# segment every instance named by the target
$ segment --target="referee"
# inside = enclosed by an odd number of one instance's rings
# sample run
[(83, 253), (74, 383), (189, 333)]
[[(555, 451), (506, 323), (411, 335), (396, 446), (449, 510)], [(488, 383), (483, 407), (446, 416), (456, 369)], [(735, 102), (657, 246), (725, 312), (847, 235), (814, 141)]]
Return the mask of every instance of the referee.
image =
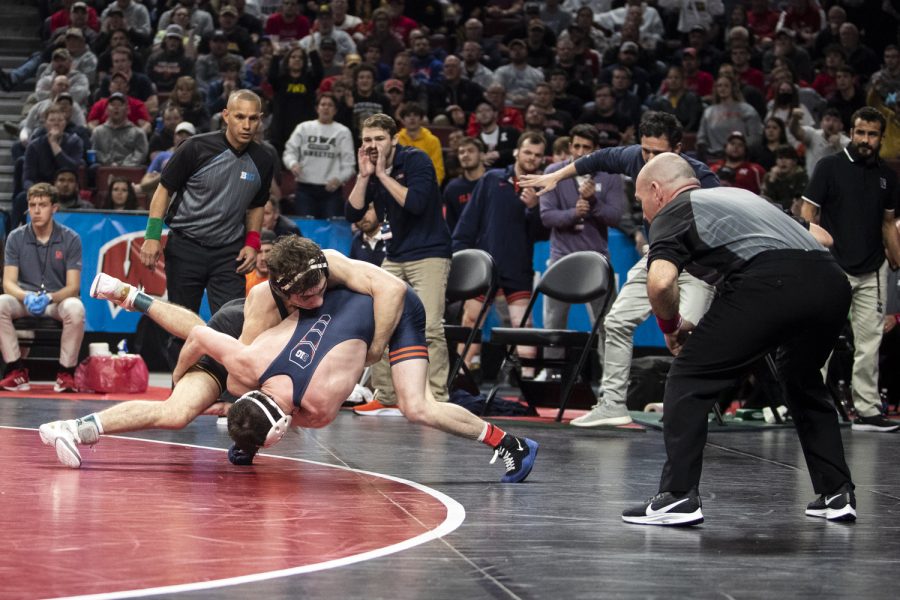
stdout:
[(161, 250), (160, 241), (164, 217), (170, 232), (165, 251), (165, 267), (169, 300), (197, 313), (205, 290), (213, 313), (229, 300), (244, 297), (245, 274), (254, 268), (256, 255), (260, 248), (260, 230), (275, 166), (269, 154), (253, 139), (262, 122), (261, 99), (250, 90), (237, 90), (230, 95), (222, 115), (226, 130), (193, 136), (179, 146), (162, 171), (160, 183), (151, 201), (145, 239), (141, 249), (141, 262), (151, 270), (156, 264)]
[[(690, 165), (676, 154), (667, 153), (650, 160), (637, 177), (635, 192), (642, 205), (644, 216), (651, 223), (647, 289), (652, 309), (675, 358), (668, 376), (664, 397), (664, 435), (667, 457), (657, 497), (623, 512), (625, 522), (659, 525), (693, 525), (703, 521), (698, 489), (710, 410), (725, 389), (729, 388), (760, 358), (778, 347), (778, 367), (815, 491), (820, 497), (809, 504), (805, 514), (839, 522), (856, 519), (853, 485), (845, 459), (836, 413), (820, 371), (836, 341), (849, 308), (851, 293), (846, 277), (829, 252), (804, 227), (759, 196), (737, 188), (702, 189)], [(684, 269), (707, 280), (722, 277), (716, 298), (696, 328), (679, 316), (678, 274)], [(761, 517), (762, 509), (747, 507), (747, 514)], [(812, 224), (813, 233), (827, 239), (822, 229)]]

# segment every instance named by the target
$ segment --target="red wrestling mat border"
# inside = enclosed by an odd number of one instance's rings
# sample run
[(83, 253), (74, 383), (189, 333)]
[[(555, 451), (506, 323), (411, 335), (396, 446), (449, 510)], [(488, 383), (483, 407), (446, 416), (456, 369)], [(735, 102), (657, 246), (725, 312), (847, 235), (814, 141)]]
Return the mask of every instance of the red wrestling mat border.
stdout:
[[(385, 475), (290, 458), (260, 455), (251, 468), (230, 466), (222, 449), (105, 436), (94, 451), (83, 448), (84, 463), (78, 471), (58, 465), (54, 449), (43, 445), (36, 430), (0, 427), (0, 471), (4, 472), (2, 526), (7, 549), (0, 564), (0, 599), (76, 596), (119, 598), (202, 590), (333, 568), (411, 548), (454, 531), (466, 517), (463, 507), (450, 498), (423, 485)], [(364, 521), (357, 517), (361, 506), (380, 517)]]
[(155, 400), (162, 401), (168, 398), (171, 392), (170, 388), (150, 386), (144, 393), (134, 394), (114, 393), (110, 394), (92, 393), (61, 393), (53, 392), (53, 383), (32, 383), (30, 391), (10, 391), (0, 390), (0, 398), (25, 398), (52, 399), (76, 401), (92, 400), (115, 401), (140, 400)]

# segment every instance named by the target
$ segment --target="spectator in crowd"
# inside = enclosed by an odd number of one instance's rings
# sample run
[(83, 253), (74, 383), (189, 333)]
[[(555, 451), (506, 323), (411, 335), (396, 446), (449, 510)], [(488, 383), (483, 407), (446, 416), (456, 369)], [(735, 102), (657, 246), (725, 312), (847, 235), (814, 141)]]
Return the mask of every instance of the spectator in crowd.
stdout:
[(193, 124), (187, 121), (181, 121), (174, 127), (172, 144), (165, 150), (157, 153), (151, 161), (139, 185), (142, 192), (150, 195), (154, 194), (160, 181), (163, 170), (168, 162), (171, 158), (178, 146), (191, 136), (196, 135), (197, 131)]
[[(639, 50), (638, 44), (627, 41), (622, 43), (616, 57), (616, 62), (605, 68), (601, 73), (600, 81), (612, 83), (616, 90), (626, 90), (636, 96), (642, 103), (650, 93), (650, 75), (638, 62)], [(624, 87), (625, 81), (616, 81), (616, 71), (623, 68), (627, 71), (628, 87)]]
[(540, 22), (544, 23), (552, 32), (556, 37), (573, 22), (573, 15), (571, 11), (562, 7), (560, 0), (546, 0), (543, 4), (540, 11)]
[(818, 71), (811, 87), (822, 97), (827, 98), (836, 91), (836, 81), (837, 69), (846, 66), (844, 51), (840, 46), (835, 44), (830, 46), (825, 49), (825, 56), (823, 68)]
[(526, 62), (531, 66), (540, 69), (545, 69), (551, 67), (554, 62), (554, 46), (547, 43), (547, 27), (539, 20), (533, 20), (528, 24), (527, 33), (524, 38), (527, 48), (527, 55)]
[(659, 7), (678, 15), (677, 31), (686, 35), (696, 27), (700, 27), (709, 30), (714, 26), (716, 18), (724, 16), (725, 8), (722, 0), (713, 0), (697, 4), (689, 0), (660, 0)]
[(440, 140), (427, 128), (423, 126), (426, 115), (423, 107), (415, 103), (406, 103), (399, 110), (399, 117), (403, 125), (398, 134), (398, 143), (403, 146), (415, 147), (427, 154), (432, 161), (439, 186), (443, 183), (445, 175), (441, 144)]
[(368, 262), (380, 267), (385, 257), (386, 242), (382, 234), (382, 224), (378, 219), (374, 204), (370, 204), (362, 218), (355, 223), (357, 231), (351, 240), (349, 258)]
[[(531, 188), (521, 190), (516, 182), (523, 176), (537, 173), (541, 166), (546, 146), (544, 138), (538, 133), (526, 132), (519, 137), (514, 164), (504, 169), (492, 169), (485, 174), (475, 188), (453, 232), (453, 251), (476, 248), (486, 251), (494, 258), (500, 288), (508, 305), (510, 322), (513, 327), (519, 327), (530, 300), (533, 281), (533, 246), (536, 241), (547, 238), (541, 223), (539, 201), (536, 191)], [(481, 306), (479, 300), (468, 300), (466, 304), (462, 324), (473, 328)], [(466, 365), (471, 369), (480, 362), (473, 359), (480, 351), (480, 345), (473, 344), (469, 355), (465, 357)], [(537, 354), (534, 347), (518, 346), (517, 353), (524, 358), (532, 358)], [(534, 378), (533, 368), (522, 369), (522, 377)]]
[[(125, 96), (127, 104), (127, 119), (147, 134), (151, 134), (151, 117), (148, 112), (145, 103), (128, 95), (129, 85), (127, 77), (122, 72), (115, 72), (110, 79), (110, 90), (112, 94), (119, 93)], [(101, 98), (92, 105), (87, 117), (87, 125), (92, 130), (107, 120), (107, 112), (108, 98)]]
[(612, 86), (608, 84), (599, 84), (595, 90), (595, 100), (593, 108), (584, 112), (578, 122), (588, 124), (596, 128), (599, 134), (599, 147), (604, 148), (633, 143), (635, 127), (627, 116), (618, 111)]
[(387, 0), (386, 8), (390, 17), (390, 26), (395, 35), (402, 41), (408, 45), (411, 45), (410, 33), (420, 25), (416, 21), (406, 16), (404, 12), (405, 4), (404, 0)]
[(752, 55), (749, 46), (741, 44), (731, 46), (730, 52), (731, 64), (733, 67), (737, 78), (743, 86), (750, 86), (757, 90), (761, 94), (766, 92), (765, 81), (765, 74), (760, 70), (751, 65), (751, 61)]
[(666, 92), (648, 98), (647, 105), (650, 110), (661, 111), (673, 114), (683, 125), (685, 131), (696, 132), (698, 128), (703, 111), (703, 106), (698, 96), (685, 87), (684, 76), (682, 67), (675, 65), (668, 68), (666, 79)]
[[(775, 94), (768, 104), (768, 111), (766, 115), (766, 119), (773, 118), (778, 118), (785, 124), (791, 119), (795, 109), (800, 111), (803, 115), (801, 119), (801, 125), (806, 126), (813, 126), (815, 123), (815, 119), (808, 109), (800, 102), (798, 88), (796, 85), (783, 81), (777, 85)], [(788, 143), (794, 144), (799, 143), (788, 130)]]
[(275, 45), (284, 45), (292, 41), (298, 41), (309, 35), (310, 27), (308, 18), (299, 12), (299, 0), (282, 0), (280, 10), (267, 18), (265, 25), (265, 32), (272, 40)]
[(405, 47), (404, 43), (392, 30), (390, 26), (391, 19), (388, 11), (384, 8), (379, 8), (372, 12), (372, 18), (366, 36), (358, 43), (358, 51), (364, 53), (368, 45), (376, 45), (380, 48), (382, 60), (389, 64), (393, 64), (394, 58), (398, 53), (405, 51)]
[(711, 163), (710, 167), (713, 172), (717, 173), (724, 168), (730, 169), (734, 174), (732, 186), (748, 190), (756, 194), (760, 193), (762, 185), (766, 172), (762, 166), (748, 160), (748, 146), (746, 136), (740, 131), (735, 131), (728, 136), (724, 151), (724, 159)]
[[(361, 61), (372, 65), (376, 68), (377, 74), (377, 81), (382, 82), (389, 78), (391, 74), (391, 67), (382, 61), (381, 56), (381, 49), (376, 45), (370, 45), (365, 48), (364, 54)], [(336, 50), (336, 45), (332, 42), (320, 47), (320, 52), (323, 50), (333, 46), (333, 50)]]
[[(205, 107), (209, 114), (218, 114), (224, 109), (232, 92), (241, 89), (252, 89), (250, 82), (241, 78), (241, 62), (239, 57), (229, 54), (222, 60), (220, 73), (210, 83), (206, 91), (206, 98)], [(208, 114), (205, 122), (209, 121)], [(194, 118), (200, 118), (196, 114)]]
[(96, 207), (89, 201), (81, 198), (78, 179), (78, 170), (71, 167), (64, 167), (56, 172), (54, 179), (53, 184), (57, 191), (58, 197), (58, 210), (65, 210), (92, 209)]
[[(322, 72), (323, 78), (325, 78), (337, 75), (342, 75), (347, 64), (345, 55), (344, 60), (344, 64), (339, 63), (337, 52), (338, 49), (337, 44), (333, 38), (327, 37), (319, 41), (317, 52), (322, 65)], [(356, 56), (352, 52), (347, 56)], [(380, 65), (379, 68), (379, 75), (380, 77)], [(372, 46), (370, 50), (376, 47)]]
[(228, 52), (238, 55), (245, 59), (252, 57), (256, 54), (255, 43), (250, 31), (240, 23), (240, 14), (234, 5), (225, 5), (219, 9), (219, 20), (220, 28), (212, 33), (209, 39), (210, 45), (217, 38), (223, 38)]
[[(609, 259), (608, 240), (608, 227), (617, 226), (625, 209), (626, 201), (621, 175), (597, 172), (564, 180), (552, 190), (540, 197), (539, 201), (541, 222), (550, 232), (550, 264), (573, 252), (586, 250), (599, 252)], [(565, 162), (551, 165), (546, 169), (546, 173), (552, 173), (595, 151), (599, 145), (599, 135), (593, 127), (583, 124), (574, 127), (569, 134), (571, 159)], [(543, 308), (544, 327), (565, 330), (569, 311), (569, 304), (545, 296)], [(591, 322), (604, 317), (602, 309), (608, 301), (604, 298), (599, 298), (587, 306)], [(545, 355), (552, 358), (562, 358), (562, 350), (544, 349)], [(600, 361), (602, 366), (603, 335), (601, 332)]]
[(757, 41), (758, 46), (764, 48), (770, 47), (773, 42), (780, 18), (780, 13), (770, 6), (770, 0), (750, 0), (749, 7), (746, 12), (746, 21), (748, 29), (752, 32)]
[(441, 108), (453, 105), (461, 107), (467, 117), (474, 111), (478, 103), (484, 99), (484, 89), (478, 84), (462, 77), (462, 62), (459, 57), (451, 54), (444, 59), (443, 66), (443, 79), (433, 87), (430, 96), (431, 115), (432, 119), (439, 113)]
[(318, 10), (315, 30), (300, 40), (300, 44), (308, 53), (321, 48), (322, 41), (326, 39), (334, 40), (337, 46), (336, 55), (337, 62), (341, 63), (348, 54), (357, 53), (357, 47), (350, 34), (335, 27), (334, 16), (331, 6), (323, 3)]
[(843, 133), (843, 123), (840, 112), (836, 109), (830, 108), (824, 112), (821, 121), (821, 129), (801, 125), (801, 116), (799, 112), (793, 115), (788, 124), (793, 136), (805, 145), (805, 169), (808, 174), (812, 174), (819, 160), (825, 156), (839, 152), (850, 143), (850, 139)]
[(817, 33), (813, 46), (812, 53), (813, 57), (821, 57), (825, 55), (825, 49), (830, 46), (840, 44), (840, 36), (839, 34), (840, 26), (847, 21), (847, 14), (845, 10), (842, 6), (835, 4), (828, 9), (825, 26)]
[(535, 89), (534, 100), (531, 105), (544, 115), (544, 126), (550, 129), (554, 138), (567, 134), (573, 123), (572, 115), (555, 107), (554, 102), (554, 94), (552, 88), (549, 83), (539, 83)]
[(124, 210), (138, 210), (139, 208), (137, 197), (134, 187), (128, 179), (120, 176), (115, 176), (110, 178), (106, 195), (103, 202), (98, 208), (105, 210), (115, 211)]
[(483, 89), (487, 89), (494, 81), (494, 72), (481, 62), (483, 55), (482, 47), (478, 42), (472, 41), (465, 41), (462, 46), (462, 50), (461, 57), (463, 62), (462, 69), (462, 77), (477, 84)]
[(781, 27), (776, 34), (773, 47), (763, 55), (762, 64), (764, 72), (771, 72), (774, 67), (777, 58), (781, 58), (791, 64), (798, 78), (805, 81), (812, 81), (814, 74), (811, 58), (806, 50), (795, 43), (796, 33), (789, 28)]
[(477, 126), (477, 131), (473, 136), (480, 140), (484, 144), (485, 150), (483, 158), (485, 166), (492, 168), (505, 168), (513, 162), (513, 157), (520, 131), (514, 128), (499, 126), (497, 119), (497, 112), (493, 103), (486, 100), (477, 106), (474, 115)]
[(551, 147), (555, 141), (556, 137), (552, 128), (547, 125), (545, 113), (533, 103), (529, 103), (525, 110), (525, 128), (522, 133), (537, 133), (544, 137), (545, 144)]
[(201, 38), (210, 36), (214, 29), (214, 21), (212, 15), (206, 10), (197, 6), (196, 0), (178, 0), (174, 7), (162, 13), (157, 24), (158, 30), (166, 30), (169, 25), (173, 23), (178, 24), (185, 31), (190, 31)]
[(465, 137), (455, 145), (457, 157), (461, 170), (460, 175), (449, 181), (445, 187), (443, 195), (445, 218), (450, 231), (454, 231), (461, 214), (471, 197), (476, 186), (486, 171), (484, 164), (485, 145), (478, 138)]
[(460, 43), (471, 41), (479, 44), (482, 54), (480, 60), (487, 67), (494, 71), (501, 63), (502, 56), (501, 51), (501, 45), (496, 38), (488, 37), (484, 37), (484, 25), (478, 18), (470, 18), (464, 22)]
[(900, 114), (900, 107), (897, 100), (897, 94), (893, 93), (883, 100), (874, 89), (870, 88), (867, 100), (868, 106), (876, 109), (884, 116), (886, 123), (879, 155), (883, 160), (891, 160), (900, 158)]
[(251, 288), (260, 283), (267, 282), (269, 277), (267, 261), (268, 255), (272, 248), (277, 236), (272, 230), (263, 229), (260, 233), (260, 249), (256, 256), (255, 265), (254, 269), (245, 275), (246, 282), (245, 289), (245, 294), (249, 295)]
[(193, 59), (186, 52), (181, 27), (177, 25), (171, 25), (167, 28), (161, 48), (150, 55), (147, 62), (147, 74), (156, 86), (157, 90), (164, 92), (171, 92), (180, 77), (193, 75)]
[(386, 98), (375, 90), (375, 82), (376, 72), (373, 66), (365, 64), (359, 64), (354, 71), (354, 79), (352, 93), (345, 96), (343, 105), (350, 112), (350, 122), (349, 127), (354, 135), (354, 139), (358, 139), (362, 129), (362, 123), (372, 115), (381, 113), (386, 114), (390, 110), (390, 106)]
[(857, 413), (852, 425), (853, 431), (889, 432), (897, 430), (900, 425), (884, 417), (878, 390), (878, 350), (883, 334), (883, 311), (887, 266), (885, 254), (893, 264), (900, 264), (900, 235), (894, 224), (897, 198), (897, 174), (877, 157), (886, 123), (881, 113), (870, 107), (865, 107), (854, 113), (851, 141), (844, 151), (822, 158), (817, 164), (803, 197), (802, 216), (812, 222), (818, 218), (820, 224), (835, 240), (830, 252), (847, 275), (853, 295), (850, 312), (854, 343), (854, 355), (851, 385), (854, 406)]
[[(418, 149), (402, 146), (397, 143), (397, 127), (393, 119), (383, 114), (375, 114), (364, 121), (361, 130), (362, 145), (358, 152), (359, 174), (344, 210), (348, 221), (355, 222), (361, 219), (370, 204), (374, 203), (377, 216), (390, 228), (391, 234), (382, 268), (404, 280), (413, 287), (424, 305), (426, 320), (425, 330), (429, 357), (428, 377), (432, 393), (438, 401), (447, 401), (448, 360), (443, 328), (445, 294), (451, 254), (450, 234), (442, 214), (441, 196), (433, 166), (429, 157)], [(389, 375), (387, 360), (373, 367), (373, 384), (381, 393), (380, 399), (354, 410), (359, 414), (380, 415), (387, 405), (396, 403)]]
[(309, 56), (303, 48), (293, 47), (281, 57), (278, 54), (272, 62), (269, 77), (274, 93), (271, 103), (272, 119), (268, 129), (271, 133), (270, 140), (278, 152), (283, 152), (285, 142), (298, 124), (315, 118), (315, 92), (322, 79), (320, 63), (316, 52)]
[(716, 82), (713, 104), (705, 109), (698, 132), (697, 141), (698, 152), (708, 159), (716, 159), (724, 154), (725, 145), (732, 132), (739, 131), (744, 135), (749, 146), (755, 145), (761, 137), (763, 128), (759, 115), (751, 106), (744, 101), (737, 81), (729, 77), (719, 77)]
[[(524, 115), (518, 108), (506, 105), (506, 91), (502, 84), (494, 82), (485, 91), (485, 100), (493, 106), (497, 124), (502, 127), (511, 127), (521, 132), (524, 127)], [(470, 115), (466, 131), (467, 135), (473, 136), (477, 136), (481, 130), (478, 119), (474, 113)]]
[(711, 100), (713, 95), (714, 81), (712, 74), (699, 68), (699, 64), (696, 49), (692, 48), (685, 48), (682, 52), (682, 60), (681, 65), (683, 70), (686, 88), (694, 93), (705, 102)]
[(509, 43), (510, 62), (495, 70), (495, 79), (503, 88), (510, 97), (513, 104), (524, 104), (528, 96), (533, 93), (536, 85), (544, 80), (544, 76), (541, 71), (527, 64), (527, 46), (525, 40), (515, 39)]
[[(262, 20), (260, 18), (262, 14), (258, 11), (254, 11), (251, 3), (251, 7), (247, 6), (246, 0), (235, 0), (229, 5), (236, 9), (238, 14), (237, 25), (243, 28), (250, 34), (252, 42), (256, 44), (260, 42), (264, 35), (264, 29)], [(220, 17), (220, 24), (221, 28), (227, 30), (227, 28), (221, 17), (224, 7), (219, 9)]]
[[(332, 11), (335, 29), (336, 28), (353, 36), (359, 34), (362, 39), (362, 35), (359, 33), (363, 26), (363, 20), (358, 16), (352, 15), (348, 13), (349, 7), (348, 0), (331, 0), (330, 7)], [(313, 26), (314, 31), (319, 26), (317, 21)]]
[(240, 55), (231, 53), (228, 44), (228, 39), (222, 30), (215, 30), (209, 40), (208, 52), (201, 54), (197, 59), (195, 66), (194, 76), (199, 88), (205, 93), (213, 82), (221, 78), (221, 74), (224, 70), (224, 61), (229, 60), (236, 60), (240, 69), (243, 65)]
[(85, 36), (84, 30), (80, 28), (70, 27), (65, 34), (65, 47), (72, 59), (72, 68), (77, 71), (83, 73), (87, 78), (91, 85), (95, 85), (96, 81), (98, 62), (97, 56), (89, 49)]
[(262, 227), (269, 230), (274, 231), (277, 237), (288, 235), (293, 235), (302, 236), (301, 230), (294, 221), (281, 214), (280, 204), (274, 197), (270, 197), (267, 201), (264, 207)]
[[(86, 121), (83, 109), (75, 102), (68, 90), (68, 76), (60, 75), (54, 78), (48, 98), (33, 105), (26, 116), (18, 125), (19, 139), (23, 145), (22, 152), (24, 152), (24, 146), (40, 127), (47, 109), (55, 104), (67, 104), (70, 114), (66, 117), (71, 123), (79, 127), (86, 127)], [(17, 156), (14, 145), (13, 156)]]
[(443, 80), (443, 61), (431, 49), (428, 37), (423, 32), (419, 32), (410, 38), (411, 53), (410, 51), (411, 78), (426, 90), (432, 90)]
[(149, 46), (152, 40), (152, 27), (149, 13), (146, 7), (135, 0), (115, 0), (107, 5), (100, 18), (105, 19), (117, 12), (121, 12), (124, 19), (124, 25), (130, 36), (137, 45), (143, 48)]
[(107, 121), (93, 130), (92, 139), (92, 146), (96, 153), (97, 166), (114, 166), (135, 167), (144, 165), (146, 160), (148, 145), (146, 134), (139, 128), (128, 120), (127, 115), (128, 106), (126, 95), (119, 93), (114, 93), (109, 97), (107, 107)]
[(3, 286), (4, 293), (0, 298), (0, 350), (6, 366), (5, 376), (0, 382), (0, 388), (11, 391), (30, 391), (29, 374), (23, 363), (13, 321), (26, 316), (46, 316), (62, 322), (59, 362), (54, 392), (76, 392), (74, 374), (84, 333), (85, 321), (84, 307), (79, 297), (82, 261), (81, 241), (77, 233), (55, 221), (54, 216), (58, 208), (58, 192), (50, 183), (37, 183), (27, 190), (27, 205), (31, 222), (13, 230), (6, 241), (4, 261)]
[(211, 127), (211, 120), (210, 113), (203, 101), (203, 96), (192, 76), (181, 76), (176, 81), (168, 102), (178, 106), (181, 109), (183, 120), (193, 123), (199, 132), (208, 132)]
[(65, 0), (60, 8), (50, 16), (48, 24), (51, 35), (60, 29), (64, 29), (70, 26), (81, 27), (88, 27), (95, 33), (100, 31), (100, 20), (96, 11), (93, 6), (88, 6), (85, 2), (79, 1), (73, 2), (70, 0)]
[(856, 73), (851, 67), (846, 66), (837, 69), (835, 79), (835, 91), (827, 100), (827, 107), (836, 109), (840, 112), (844, 130), (848, 131), (852, 129), (851, 117), (860, 108), (866, 105), (865, 95), (856, 83)]
[(553, 68), (549, 74), (548, 80), (553, 96), (553, 105), (560, 110), (567, 112), (573, 119), (577, 119), (581, 116), (584, 104), (584, 100), (580, 97), (569, 93), (568, 76), (564, 70), (557, 68)]
[[(133, 66), (133, 53), (131, 49), (126, 47), (116, 47), (111, 54), (112, 72), (122, 72), (127, 76), (129, 83), (129, 91), (130, 95), (144, 102), (150, 115), (155, 115), (159, 107), (156, 86), (145, 74), (134, 71)], [(109, 87), (110, 79), (108, 75), (101, 83), (98, 93), (99, 97), (106, 97), (110, 95)]]
[[(75, 134), (66, 132), (66, 119), (64, 109), (58, 105), (52, 105), (45, 111), (43, 125), (46, 133), (29, 141), (24, 156), (22, 180), (22, 189), (27, 190), (37, 183), (52, 183), (57, 172), (63, 168), (77, 169), (82, 165), (83, 145), (81, 138)], [(15, 196), (10, 217), (11, 227), (17, 227), (22, 221), (28, 208), (28, 191), (22, 191)]]
[(570, 149), (571, 139), (569, 136), (561, 136), (554, 141), (551, 154), (551, 164), (564, 162), (572, 158)]
[(167, 102), (162, 112), (161, 126), (151, 134), (148, 143), (149, 158), (152, 164), (153, 159), (161, 152), (170, 149), (174, 144), (174, 134), (176, 126), (183, 121), (182, 110), (177, 104)]
[(354, 143), (349, 128), (335, 121), (338, 101), (334, 95), (326, 92), (319, 95), (317, 102), (317, 119), (298, 124), (286, 144), (283, 156), (283, 165), (291, 171), (298, 183), (294, 199), (295, 214), (312, 216), (318, 219), (326, 219), (342, 216), (344, 208), (343, 186), (355, 173)]
[(79, 105), (85, 105), (90, 93), (90, 82), (85, 74), (74, 69), (71, 56), (66, 48), (58, 48), (52, 52), (52, 60), (43, 71), (38, 71), (35, 95), (38, 100), (48, 99), (53, 81), (58, 75), (65, 75), (68, 79), (68, 91)]
[(640, 14), (640, 33), (642, 37), (657, 39), (665, 39), (665, 28), (661, 17), (656, 9), (641, 0), (627, 0), (625, 6), (613, 9), (595, 16), (595, 20), (602, 30), (611, 32), (620, 30), (625, 23), (628, 13), (632, 9)]
[[(191, 25), (189, 9), (183, 6), (178, 6), (171, 11), (172, 18), (166, 21), (165, 25), (157, 25), (157, 30), (154, 37), (152, 49), (155, 51), (160, 48), (163, 44), (170, 25), (176, 25), (181, 28), (182, 35), (182, 41), (187, 55), (192, 58), (196, 58), (196, 52), (201, 41), (201, 36), (196, 32), (194, 27)], [(210, 26), (207, 35), (213, 30)]]
[(884, 50), (882, 68), (873, 74), (870, 81), (870, 85), (881, 98), (885, 99), (891, 94), (900, 92), (900, 48), (894, 44), (890, 44)]
[(127, 36), (127, 32), (123, 29), (113, 29), (107, 33), (105, 32), (101, 35), (92, 47), (94, 52), (97, 56), (97, 82), (102, 82), (105, 77), (111, 72), (112, 66), (112, 51), (116, 48), (127, 48), (133, 52), (135, 47)]
[(784, 121), (777, 117), (770, 117), (766, 119), (763, 130), (763, 135), (758, 144), (749, 148), (749, 155), (752, 161), (759, 164), (766, 170), (771, 169), (775, 164), (776, 159), (775, 154), (776, 150), (783, 145), (788, 144), (788, 140), (786, 126)]
[(875, 72), (879, 67), (879, 61), (876, 53), (870, 48), (860, 42), (860, 35), (858, 27), (854, 23), (846, 22), (840, 26), (839, 34), (840, 44), (844, 51), (847, 61), (847, 65), (853, 69), (860, 77), (867, 78)]
[(776, 164), (766, 173), (763, 184), (762, 195), (781, 207), (785, 211), (800, 217), (802, 203), (802, 196), (808, 183), (808, 177), (805, 170), (800, 164), (799, 156), (793, 146), (785, 144), (779, 147), (775, 152)]
[[(430, 89), (426, 82), (413, 77), (412, 60), (410, 53), (404, 51), (395, 55), (391, 72), (391, 79), (399, 82), (403, 84), (403, 94), (399, 99), (395, 97), (390, 99), (394, 108), (400, 108), (392, 103), (398, 101), (401, 103), (406, 102), (416, 102), (426, 107), (428, 106)], [(384, 85), (376, 87), (376, 93), (379, 89), (384, 90)]]

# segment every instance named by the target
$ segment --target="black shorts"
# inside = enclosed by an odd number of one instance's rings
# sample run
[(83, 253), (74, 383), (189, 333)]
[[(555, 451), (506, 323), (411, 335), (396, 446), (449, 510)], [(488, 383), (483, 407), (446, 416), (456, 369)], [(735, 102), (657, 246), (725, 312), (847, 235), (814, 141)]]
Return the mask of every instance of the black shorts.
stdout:
[[(238, 298), (230, 301), (223, 305), (211, 318), (207, 325), (212, 329), (238, 339), (241, 335), (244, 319), (244, 298)], [(205, 371), (218, 383), (221, 395), (219, 401), (226, 401), (233, 402), (236, 398), (227, 392), (227, 378), (228, 374), (225, 367), (205, 354), (192, 368)]]

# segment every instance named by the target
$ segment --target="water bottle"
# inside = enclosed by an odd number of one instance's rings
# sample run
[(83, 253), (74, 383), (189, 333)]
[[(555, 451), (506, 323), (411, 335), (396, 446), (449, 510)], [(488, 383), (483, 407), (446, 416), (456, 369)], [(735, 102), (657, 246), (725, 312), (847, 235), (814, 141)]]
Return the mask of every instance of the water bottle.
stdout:
[(124, 338), (117, 344), (118, 356), (124, 356), (128, 354), (127, 340)]
[(86, 151), (87, 162), (89, 166), (96, 164), (97, 159), (96, 150), (90, 149)]

